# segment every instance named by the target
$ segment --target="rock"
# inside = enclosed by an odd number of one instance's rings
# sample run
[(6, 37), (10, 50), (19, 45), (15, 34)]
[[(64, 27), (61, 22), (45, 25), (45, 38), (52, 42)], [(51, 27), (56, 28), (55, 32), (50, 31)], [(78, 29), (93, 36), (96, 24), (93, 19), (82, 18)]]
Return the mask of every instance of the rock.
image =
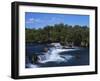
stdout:
[(46, 46), (44, 49), (44, 52), (47, 52), (48, 50), (48, 48)]
[(38, 56), (37, 55), (33, 55), (32, 58), (32, 63), (38, 63)]

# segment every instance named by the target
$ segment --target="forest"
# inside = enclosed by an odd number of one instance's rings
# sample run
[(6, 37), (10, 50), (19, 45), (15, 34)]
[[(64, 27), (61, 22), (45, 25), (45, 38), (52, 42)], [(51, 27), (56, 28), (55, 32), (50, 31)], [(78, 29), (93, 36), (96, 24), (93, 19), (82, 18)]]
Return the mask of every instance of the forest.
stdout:
[(25, 35), (26, 43), (45, 43), (45, 44), (57, 42), (61, 43), (63, 45), (69, 45), (76, 46), (85, 47), (89, 47), (89, 27), (85, 26), (75, 25), (74, 26), (66, 24), (60, 23), (58, 24), (50, 25), (44, 26), (46, 27), (35, 29), (37, 28), (31, 28), (31, 29), (27, 27), (25, 29)]

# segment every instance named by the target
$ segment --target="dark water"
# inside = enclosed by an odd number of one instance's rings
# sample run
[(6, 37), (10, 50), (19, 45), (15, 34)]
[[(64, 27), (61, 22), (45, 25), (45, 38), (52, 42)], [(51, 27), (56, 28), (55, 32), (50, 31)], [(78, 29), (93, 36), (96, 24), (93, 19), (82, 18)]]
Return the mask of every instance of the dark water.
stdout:
[[(89, 49), (87, 48), (75, 48), (69, 51), (63, 51), (56, 54), (56, 48), (53, 47), (49, 45), (39, 44), (26, 44), (26, 59), (25, 63), (26, 61), (26, 66), (24, 67), (29, 68), (34, 68), (34, 65), (38, 67), (52, 67), (67, 66), (76, 66), (89, 65)], [(45, 47), (49, 49), (47, 50), (51, 50), (50, 53), (53, 54), (52, 57), (50, 56), (47, 57), (45, 58), (44, 57), (45, 54), (43, 53), (45, 53), (44, 50)], [(44, 60), (43, 63), (39, 62), (38, 61), (39, 58), (37, 57), (42, 56), (43, 59), (45, 59), (46, 59), (45, 63)], [(33, 55), (34, 56), (36, 56), (35, 61), (32, 60)], [(51, 57), (52, 58), (48, 61), (48, 57)], [(65, 49), (63, 50), (67, 50), (69, 49)], [(48, 52), (46, 53), (49, 55)], [(58, 48), (57, 50), (59, 51), (59, 50)], [(32, 65), (32, 67), (29, 66)], [(60, 49), (60, 51), (61, 50), (63, 49)], [(51, 49), (52, 48), (54, 49)], [(53, 51), (55, 52), (52, 52)]]

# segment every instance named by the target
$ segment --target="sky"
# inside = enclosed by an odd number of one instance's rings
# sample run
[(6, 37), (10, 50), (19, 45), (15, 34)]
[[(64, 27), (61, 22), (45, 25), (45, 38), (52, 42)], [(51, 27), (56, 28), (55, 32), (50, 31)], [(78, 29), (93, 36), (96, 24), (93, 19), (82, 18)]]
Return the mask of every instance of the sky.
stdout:
[(31, 28), (39, 29), (37, 28), (42, 28), (48, 25), (52, 25), (62, 23), (74, 26), (74, 25), (89, 26), (89, 15), (81, 15), (67, 14), (60, 14), (56, 13), (58, 14), (52, 13), (38, 13), (34, 12), (36, 13), (32, 12), (25, 12), (25, 26), (26, 28), (30, 28), (33, 29)]

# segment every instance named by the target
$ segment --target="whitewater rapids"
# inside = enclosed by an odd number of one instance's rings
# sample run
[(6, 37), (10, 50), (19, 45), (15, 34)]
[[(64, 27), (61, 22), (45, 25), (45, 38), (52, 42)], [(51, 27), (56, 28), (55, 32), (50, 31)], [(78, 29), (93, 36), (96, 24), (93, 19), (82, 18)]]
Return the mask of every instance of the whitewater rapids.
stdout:
[(74, 49), (60, 49), (52, 47), (53, 48), (49, 48), (51, 49), (47, 51), (49, 52), (44, 53), (44, 55), (39, 55), (38, 58), (39, 58), (38, 62), (40, 63), (53, 62), (59, 63), (60, 62), (65, 62), (71, 59), (72, 58), (74, 57), (71, 55), (63, 55), (63, 56), (58, 53), (70, 51), (76, 50)]
[(29, 63), (28, 62), (27, 67), (31, 68), (35, 68), (40, 67), (39, 64), (40, 64), (44, 64), (50, 62), (59, 63), (63, 62), (67, 62), (73, 58), (75, 56), (68, 54), (65, 55), (64, 53), (64, 55), (59, 53), (65, 52), (79, 50), (76, 48), (67, 48), (69, 49), (65, 48), (67, 49), (61, 48), (63, 47), (59, 44), (61, 43), (53, 43), (50, 45), (53, 45), (53, 47), (49, 48), (47, 52), (43, 52), (43, 54), (41, 55), (36, 56), (38, 57), (37, 63), (39, 63), (37, 64), (33, 64)]

